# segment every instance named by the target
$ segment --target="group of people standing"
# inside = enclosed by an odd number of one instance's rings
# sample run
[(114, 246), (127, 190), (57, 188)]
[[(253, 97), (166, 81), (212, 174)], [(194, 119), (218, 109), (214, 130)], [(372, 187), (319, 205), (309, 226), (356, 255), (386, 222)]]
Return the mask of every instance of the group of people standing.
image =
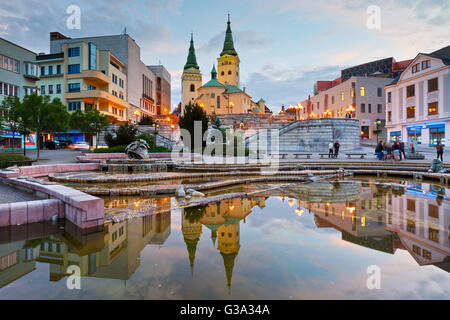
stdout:
[(332, 159), (338, 158), (339, 153), (340, 145), (338, 141), (337, 141), (333, 144), (331, 141), (329, 144), (329, 158), (334, 158)]
[(405, 149), (405, 145), (404, 142), (400, 141), (400, 142), (395, 141), (394, 143), (379, 141), (375, 149), (375, 153), (378, 157), (378, 160), (393, 160), (400, 161), (404, 158), (406, 159)]

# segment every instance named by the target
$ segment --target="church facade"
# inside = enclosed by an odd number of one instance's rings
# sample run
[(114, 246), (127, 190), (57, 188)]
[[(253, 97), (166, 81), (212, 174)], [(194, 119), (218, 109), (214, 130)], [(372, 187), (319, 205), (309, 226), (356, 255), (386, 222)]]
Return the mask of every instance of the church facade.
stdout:
[(266, 109), (265, 102), (262, 98), (257, 102), (253, 101), (251, 96), (245, 90), (240, 88), (240, 59), (237, 52), (234, 47), (234, 43), (232, 35), (230, 19), (228, 15), (227, 29), (223, 49), (217, 61), (217, 70), (214, 64), (211, 73), (211, 79), (202, 85), (202, 75), (196, 60), (194, 43), (192, 34), (190, 45), (189, 52), (182, 76), (182, 114), (184, 114), (184, 107), (190, 103), (198, 105), (205, 109), (207, 115), (242, 114), (255, 113), (264, 114)]

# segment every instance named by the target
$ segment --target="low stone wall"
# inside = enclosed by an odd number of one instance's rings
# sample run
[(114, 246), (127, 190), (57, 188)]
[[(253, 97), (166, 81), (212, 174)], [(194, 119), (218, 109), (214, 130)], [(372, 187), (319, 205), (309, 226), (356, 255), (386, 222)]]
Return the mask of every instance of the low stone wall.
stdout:
[(88, 163), (84, 164), (67, 164), (45, 165), (21, 167), (5, 170), (0, 171), (0, 178), (13, 178), (21, 176), (32, 177), (42, 177), (47, 176), (51, 173), (77, 172), (82, 171), (95, 171), (99, 170), (99, 165), (95, 163)]
[(53, 216), (57, 216), (59, 218), (64, 218), (64, 206), (63, 202), (57, 199), (48, 199), (46, 200), (40, 200), (24, 202), (0, 204), (0, 227), (23, 225), (40, 222), (51, 221)]
[(77, 156), (76, 158), (78, 162), (83, 163), (101, 163), (107, 160), (112, 159), (126, 159), (128, 156), (124, 153), (87, 153), (89, 154), (85, 154), (82, 156)]

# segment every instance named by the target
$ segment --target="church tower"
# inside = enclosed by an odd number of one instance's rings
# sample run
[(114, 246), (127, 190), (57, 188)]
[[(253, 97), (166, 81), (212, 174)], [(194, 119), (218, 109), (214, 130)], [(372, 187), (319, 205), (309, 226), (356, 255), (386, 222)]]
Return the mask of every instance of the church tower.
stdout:
[(197, 97), (197, 91), (202, 85), (202, 74), (200, 73), (200, 69), (197, 63), (196, 58), (194, 44), (193, 35), (191, 32), (191, 38), (189, 52), (182, 76), (182, 99), (181, 114), (184, 115), (184, 108), (189, 102), (194, 103), (194, 101)]
[(228, 84), (239, 88), (240, 84), (240, 60), (236, 51), (234, 45), (231, 28), (230, 15), (228, 15), (227, 29), (223, 49), (218, 59), (218, 81), (223, 84)]

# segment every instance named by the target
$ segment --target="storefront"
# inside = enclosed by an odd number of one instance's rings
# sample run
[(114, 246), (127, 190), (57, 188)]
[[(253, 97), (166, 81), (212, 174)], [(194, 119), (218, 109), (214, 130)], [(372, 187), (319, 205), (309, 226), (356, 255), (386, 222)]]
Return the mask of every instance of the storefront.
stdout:
[(436, 145), (438, 141), (445, 145), (445, 125), (435, 125), (437, 126), (432, 126), (429, 128), (430, 132), (430, 146), (436, 146)]
[(85, 142), (85, 134), (78, 130), (68, 130), (67, 132), (61, 133), (53, 133), (45, 134), (44, 137), (44, 141), (69, 141), (74, 144), (74, 143)]
[(0, 130), (0, 146), (4, 151), (9, 152), (13, 150), (23, 150), (25, 145), (27, 150), (36, 150), (36, 134), (32, 133), (25, 138), (25, 141), (21, 134), (17, 132), (13, 132), (8, 130)]
[(416, 127), (412, 128), (408, 128), (408, 142), (417, 142), (417, 144), (421, 144), (422, 142), (422, 127)]
[(391, 132), (390, 135), (390, 142), (398, 142), (402, 141), (402, 138), (401, 131), (397, 131), (395, 132)]
[(416, 124), (411, 126), (407, 126), (408, 138), (408, 142), (415, 141), (419, 144), (423, 144), (429, 146), (436, 146), (438, 141), (445, 145), (445, 122), (429, 122), (431, 123)]

